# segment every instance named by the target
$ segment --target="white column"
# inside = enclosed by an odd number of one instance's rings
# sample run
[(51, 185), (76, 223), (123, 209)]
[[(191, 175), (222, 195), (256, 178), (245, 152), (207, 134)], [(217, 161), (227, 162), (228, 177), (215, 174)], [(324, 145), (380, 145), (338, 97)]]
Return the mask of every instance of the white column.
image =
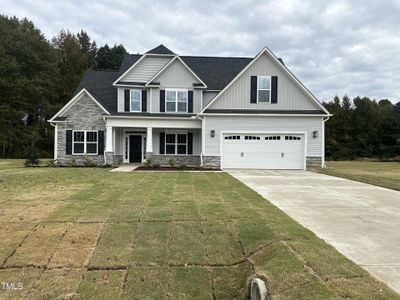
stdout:
[(111, 126), (106, 126), (106, 146), (105, 151), (108, 152), (113, 152), (113, 127)]
[(152, 128), (150, 127), (147, 128), (146, 145), (146, 154), (149, 153), (153, 154), (152, 135)]

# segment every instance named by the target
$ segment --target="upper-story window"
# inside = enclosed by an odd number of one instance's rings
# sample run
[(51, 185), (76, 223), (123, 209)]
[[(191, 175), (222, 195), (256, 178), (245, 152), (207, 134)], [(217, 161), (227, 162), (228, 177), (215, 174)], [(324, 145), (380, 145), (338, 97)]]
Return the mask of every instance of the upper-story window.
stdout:
[(166, 89), (166, 93), (165, 102), (166, 107), (165, 111), (168, 112), (187, 112), (188, 106), (188, 90), (186, 89)]
[(141, 90), (130, 90), (130, 111), (133, 112), (141, 112), (141, 104), (142, 100), (141, 97), (142, 95)]
[(271, 90), (271, 77), (269, 76), (258, 76), (257, 93), (257, 98), (258, 102), (270, 102)]

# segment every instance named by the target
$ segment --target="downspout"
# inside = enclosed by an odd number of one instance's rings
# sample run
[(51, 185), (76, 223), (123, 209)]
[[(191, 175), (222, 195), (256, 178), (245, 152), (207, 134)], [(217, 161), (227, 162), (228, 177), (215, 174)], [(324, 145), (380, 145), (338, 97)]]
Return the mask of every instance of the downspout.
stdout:
[[(53, 155), (53, 159), (55, 160), (57, 159), (56, 146), (57, 148), (56, 143), (56, 135), (54, 138), (54, 144), (53, 151), (54, 151)], [(55, 135), (59, 133), (58, 132), (56, 129), (57, 124), (52, 123), (49, 119), (48, 123), (49, 121), (50, 125), (54, 127)], [(58, 140), (57, 138), (57, 142), (58, 144)]]
[(201, 119), (202, 124), (201, 141), (202, 141), (201, 146), (202, 152), (201, 150), (200, 159), (200, 166), (203, 167), (203, 158), (204, 152), (203, 154), (204, 145), (204, 141), (205, 143), (203, 136), (204, 138), (204, 129), (205, 129), (203, 125), (204, 125), (204, 119), (198, 114), (196, 114), (196, 116), (200, 121)]
[(329, 120), (330, 116), (329, 116), (325, 118), (323, 118), (323, 143), (322, 141), (323, 147), (323, 155), (322, 168), (325, 168), (326, 167), (325, 160), (325, 122)]
[[(107, 152), (103, 151), (104, 163), (105, 166), (107, 164), (106, 159), (106, 153)], [(106, 128), (107, 128), (106, 124), (107, 122), (104, 114), (102, 117), (105, 123), (105, 131), (106, 133)], [(104, 143), (105, 145), (105, 140)]]

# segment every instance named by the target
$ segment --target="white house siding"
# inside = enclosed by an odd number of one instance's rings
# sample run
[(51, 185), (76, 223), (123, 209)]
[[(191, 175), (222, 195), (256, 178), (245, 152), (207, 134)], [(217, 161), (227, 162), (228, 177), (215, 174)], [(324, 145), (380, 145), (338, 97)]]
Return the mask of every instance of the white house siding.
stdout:
[[(210, 109), (255, 109), (288, 110), (309, 110), (320, 109), (297, 85), (294, 81), (287, 76), (276, 63), (267, 56), (267, 54), (263, 54), (223, 93), (210, 107)], [(278, 76), (278, 104), (264, 103), (250, 103), (250, 80), (251, 76)]]
[[(205, 116), (205, 155), (212, 156), (220, 156), (220, 138), (222, 130), (232, 132), (238, 131), (271, 132), (277, 131), (298, 132), (306, 132), (307, 134), (306, 156), (315, 157), (322, 157), (322, 124), (321, 117), (277, 117), (235, 116)], [(318, 131), (318, 138), (313, 138), (313, 131)], [(211, 137), (210, 131), (215, 129), (215, 137)]]
[(218, 93), (219, 92), (214, 92), (204, 91), (203, 96), (203, 107), (204, 107), (214, 98), (215, 98)]
[(200, 83), (183, 64), (179, 60), (175, 60), (158, 76), (153, 80), (160, 83), (160, 88), (154, 88), (152, 95), (152, 112), (160, 112), (160, 89), (162, 90), (168, 88), (180, 88), (187, 89), (193, 91), (193, 113), (197, 113), (201, 111), (201, 96), (202, 90), (198, 89), (193, 89), (193, 83)]
[(119, 80), (125, 82), (146, 82), (154, 76), (172, 59), (172, 57), (158, 56), (147, 56), (141, 60), (137, 65), (124, 76)]

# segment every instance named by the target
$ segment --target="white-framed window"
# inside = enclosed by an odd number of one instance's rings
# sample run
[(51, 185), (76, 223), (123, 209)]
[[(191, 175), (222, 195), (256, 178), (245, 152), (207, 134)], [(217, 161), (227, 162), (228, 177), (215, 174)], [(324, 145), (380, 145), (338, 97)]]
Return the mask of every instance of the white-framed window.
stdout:
[(141, 109), (142, 103), (142, 91), (140, 90), (132, 90), (134, 89), (130, 90), (130, 112), (141, 112), (142, 108)]
[(270, 102), (271, 96), (271, 76), (258, 76), (257, 89), (257, 102)]
[(165, 94), (165, 111), (168, 112), (187, 112), (188, 108), (188, 90), (186, 89), (166, 89)]
[(97, 155), (98, 151), (98, 135), (97, 131), (81, 130), (74, 130), (73, 133), (73, 151), (73, 155), (87, 154), (90, 155)]
[(165, 142), (165, 154), (182, 155), (187, 155), (187, 134), (174, 134), (176, 133), (171, 134), (167, 133), (166, 135)]

